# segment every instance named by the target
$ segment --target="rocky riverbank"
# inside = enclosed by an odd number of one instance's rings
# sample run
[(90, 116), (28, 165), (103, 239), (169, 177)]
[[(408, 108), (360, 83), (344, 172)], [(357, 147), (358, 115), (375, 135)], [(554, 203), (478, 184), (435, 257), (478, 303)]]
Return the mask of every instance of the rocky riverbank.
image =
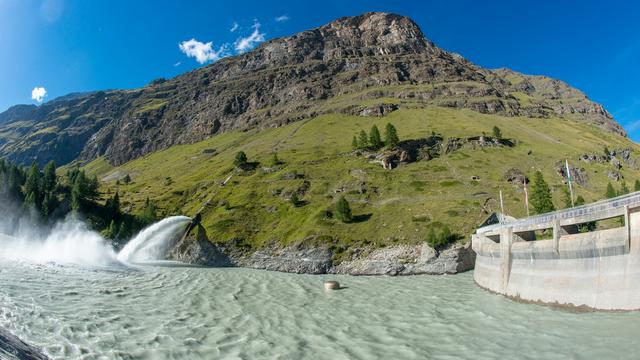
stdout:
[(3, 328), (0, 328), (0, 359), (4, 359), (8, 360), (15, 359), (43, 360), (50, 359), (38, 349), (24, 342), (20, 339)]
[(285, 247), (268, 246), (253, 252), (247, 252), (233, 246), (220, 248), (212, 243), (201, 226), (197, 226), (174, 246), (169, 255), (170, 259), (203, 266), (220, 267), (235, 266), (293, 273), (318, 274), (381, 275), (455, 274), (473, 269), (475, 256), (470, 243), (456, 243), (442, 249), (437, 250), (425, 244), (419, 245), (400, 245), (376, 249), (358, 249), (348, 258), (338, 262), (332, 248), (302, 243)]

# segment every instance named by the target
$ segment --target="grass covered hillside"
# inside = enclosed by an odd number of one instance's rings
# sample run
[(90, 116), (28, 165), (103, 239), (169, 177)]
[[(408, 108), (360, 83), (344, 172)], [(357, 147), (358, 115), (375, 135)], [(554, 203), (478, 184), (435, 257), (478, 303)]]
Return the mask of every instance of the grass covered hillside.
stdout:
[[(526, 215), (522, 185), (509, 183), (505, 178), (505, 173), (518, 169), (532, 179), (535, 170), (540, 170), (551, 187), (555, 206), (562, 209), (563, 178), (554, 168), (567, 157), (571, 165), (579, 169), (583, 185), (574, 185), (574, 191), (589, 202), (603, 198), (608, 181), (618, 188), (622, 185), (608, 177), (607, 173), (620, 174), (633, 190), (633, 182), (640, 177), (635, 162), (639, 147), (626, 138), (569, 117), (545, 119), (488, 115), (465, 109), (452, 109), (434, 106), (420, 109), (402, 108), (383, 117), (364, 117), (344, 115), (324, 115), (276, 128), (225, 133), (195, 144), (173, 146), (113, 168), (103, 157), (85, 165), (83, 169), (103, 180), (101, 190), (108, 196), (119, 191), (123, 210), (132, 213), (141, 212), (148, 198), (155, 201), (161, 215), (183, 214), (192, 216), (201, 211), (203, 225), (210, 240), (250, 250), (273, 244), (326, 242), (341, 250), (409, 243), (423, 243), (431, 227), (437, 230), (446, 225), (464, 241), (489, 212), (499, 210), (499, 189), (503, 191), (506, 213), (518, 217)], [(439, 157), (400, 164), (391, 170), (352, 150), (352, 138), (361, 130), (368, 131), (375, 123), (383, 133), (387, 122), (396, 126), (401, 141), (425, 139), (435, 135), (442, 138), (441, 149), (452, 138), (467, 138), (491, 133), (495, 125), (502, 130), (503, 137), (515, 145), (476, 148), (464, 147), (450, 153), (441, 152)], [(605, 146), (610, 150), (632, 148), (631, 156), (625, 161), (580, 161), (582, 155), (602, 156)], [(335, 203), (344, 194), (355, 216), (352, 222), (344, 223), (336, 219)], [(238, 151), (246, 152), (248, 163), (244, 170), (234, 167), (234, 159)], [(274, 152), (281, 163), (274, 163)], [(293, 193), (297, 198), (296, 205), (291, 199)]]

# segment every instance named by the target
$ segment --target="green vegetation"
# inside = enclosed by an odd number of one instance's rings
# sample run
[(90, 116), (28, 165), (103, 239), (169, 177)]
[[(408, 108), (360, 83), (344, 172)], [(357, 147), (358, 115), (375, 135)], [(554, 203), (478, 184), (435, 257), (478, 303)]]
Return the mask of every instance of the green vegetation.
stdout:
[[(431, 228), (438, 234), (445, 224), (464, 242), (472, 231), (499, 207), (499, 190), (503, 191), (505, 213), (517, 217), (526, 216), (522, 186), (509, 184), (503, 176), (510, 168), (517, 168), (531, 176), (536, 170), (541, 172), (549, 188), (553, 204), (562, 204), (564, 184), (554, 165), (566, 157), (571, 161), (586, 153), (601, 153), (604, 145), (612, 149), (630, 147), (638, 157), (640, 148), (629, 140), (573, 119), (510, 118), (439, 107), (429, 107), (425, 109), (400, 109), (382, 117), (366, 117), (331, 114), (274, 128), (224, 133), (195, 144), (174, 146), (114, 168), (101, 158), (83, 166), (88, 175), (107, 179), (100, 187), (101, 194), (111, 197), (118, 191), (123, 212), (139, 217), (146, 208), (146, 198), (154, 200), (157, 218), (180, 214), (192, 216), (202, 209), (202, 224), (211, 240), (224, 245), (239, 243), (255, 249), (274, 243), (294, 244), (312, 237), (327, 239), (346, 249), (371, 246), (380, 247), (398, 244), (422, 244)], [(519, 141), (515, 147), (494, 147), (481, 150), (461, 150), (432, 159), (403, 164), (390, 171), (352, 152), (353, 135), (375, 126), (384, 130), (387, 123), (393, 123), (404, 140), (423, 139), (439, 133), (444, 138), (476, 136), (495, 126)], [(588, 180), (585, 185), (573, 184), (576, 205), (580, 196), (589, 203), (602, 198), (609, 180), (606, 175), (610, 164), (581, 163)], [(267, 171), (234, 172), (234, 156), (241, 149), (252, 155), (250, 161), (269, 164), (274, 152), (286, 163)], [(345, 195), (352, 213), (352, 222), (342, 223), (335, 210), (339, 198)], [(625, 165), (621, 172), (625, 179), (640, 179), (640, 173)], [(289, 199), (294, 191), (304, 202), (304, 206), (293, 207)], [(126, 185), (122, 179), (126, 173), (136, 180)], [(216, 149), (215, 155), (203, 154), (205, 149)], [(174, 182), (167, 185), (165, 179), (169, 174)]]
[(563, 194), (562, 201), (565, 209), (570, 208), (573, 206), (571, 196), (570, 190), (568, 188), (564, 187), (563, 190)]
[(385, 144), (387, 147), (392, 148), (397, 147), (400, 141), (395, 126), (390, 123), (387, 123), (385, 130)]
[(363, 130), (361, 130), (359, 134), (358, 141), (358, 148), (361, 149), (365, 149), (369, 147), (368, 138), (366, 132)]
[(347, 223), (352, 221), (352, 214), (351, 209), (348, 202), (344, 196), (341, 196), (338, 201), (336, 205), (336, 215), (338, 219), (344, 223)]
[(552, 199), (551, 190), (548, 184), (544, 179), (542, 172), (536, 171), (534, 174), (533, 181), (531, 199), (531, 204), (534, 210), (534, 213), (539, 214), (550, 212), (555, 210)]
[(244, 151), (240, 151), (236, 153), (234, 160), (234, 166), (242, 168), (240, 167), (242, 167), (246, 165), (248, 160), (247, 156)]
[(622, 181), (620, 190), (618, 191), (618, 195), (625, 195), (630, 193), (630, 191), (625, 181)]
[(640, 180), (635, 180), (634, 187), (634, 191), (640, 191)]
[(605, 196), (607, 198), (613, 198), (617, 196), (617, 192), (616, 191), (610, 182), (607, 185)]
[(495, 138), (499, 141), (503, 139), (502, 137), (502, 133), (501, 129), (497, 126), (494, 126), (492, 130), (493, 136)]
[[(282, 163), (282, 162), (279, 158), (276, 152), (274, 152), (271, 157), (270, 164), (271, 166), (275, 166), (283, 164)], [(246, 163), (246, 160), (245, 161)]]
[(451, 243), (456, 241), (459, 236), (452, 234), (448, 226), (444, 225), (437, 234), (433, 227), (430, 227), (426, 237), (426, 242), (432, 247), (436, 249), (442, 248)]
[(383, 143), (381, 137), (378, 127), (375, 125), (373, 125), (370, 131), (369, 138), (370, 144), (372, 148), (372, 149), (377, 150), (383, 147)]

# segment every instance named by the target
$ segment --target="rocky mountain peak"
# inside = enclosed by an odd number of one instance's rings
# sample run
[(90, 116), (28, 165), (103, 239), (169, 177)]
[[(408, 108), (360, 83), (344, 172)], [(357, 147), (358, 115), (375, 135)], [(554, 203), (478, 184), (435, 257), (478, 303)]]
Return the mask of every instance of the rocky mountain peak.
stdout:
[[(253, 51), (242, 56), (246, 66), (242, 70), (253, 70), (266, 67), (288, 65), (310, 61), (341, 61), (352, 58), (383, 55), (397, 55), (416, 54), (426, 52), (439, 52), (438, 48), (425, 38), (417, 24), (407, 17), (394, 14), (379, 12), (370, 12), (358, 16), (341, 18), (320, 27), (295, 34), (289, 37), (274, 39), (263, 44)], [(227, 63), (224, 61), (210, 66), (217, 69)]]
[[(325, 25), (286, 37), (271, 40), (244, 54), (227, 58), (168, 80), (154, 81), (141, 89), (100, 91), (95, 93), (71, 94), (39, 106), (17, 107), (0, 115), (0, 155), (22, 163), (55, 161), (61, 165), (75, 159), (87, 161), (103, 156), (113, 165), (119, 165), (136, 158), (178, 144), (192, 143), (229, 131), (276, 127), (325, 114), (336, 113), (363, 116), (383, 116), (396, 109), (435, 106), (464, 109), (503, 116), (544, 118), (570, 117), (624, 136), (624, 130), (602, 106), (589, 100), (583, 93), (558, 80), (540, 76), (529, 76), (505, 69), (495, 70), (483, 69), (459, 55), (442, 50), (426, 39), (419, 27), (408, 17), (383, 12), (371, 12), (357, 16), (340, 18)], [(10, 121), (25, 120), (10, 126)]]

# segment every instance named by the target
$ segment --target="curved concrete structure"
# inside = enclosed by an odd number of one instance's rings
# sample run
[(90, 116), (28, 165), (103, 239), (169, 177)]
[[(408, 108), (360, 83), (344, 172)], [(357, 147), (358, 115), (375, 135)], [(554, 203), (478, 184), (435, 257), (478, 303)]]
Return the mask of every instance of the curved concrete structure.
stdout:
[[(498, 293), (523, 300), (610, 310), (640, 310), (640, 192), (628, 195), (575, 208), (485, 227), (478, 229), (472, 237), (473, 250), (477, 253), (474, 278), (479, 286)], [(612, 218), (624, 215), (625, 225), (618, 228), (581, 233), (577, 233), (577, 224)], [(553, 238), (546, 240), (535, 240), (534, 230), (553, 229)]]

